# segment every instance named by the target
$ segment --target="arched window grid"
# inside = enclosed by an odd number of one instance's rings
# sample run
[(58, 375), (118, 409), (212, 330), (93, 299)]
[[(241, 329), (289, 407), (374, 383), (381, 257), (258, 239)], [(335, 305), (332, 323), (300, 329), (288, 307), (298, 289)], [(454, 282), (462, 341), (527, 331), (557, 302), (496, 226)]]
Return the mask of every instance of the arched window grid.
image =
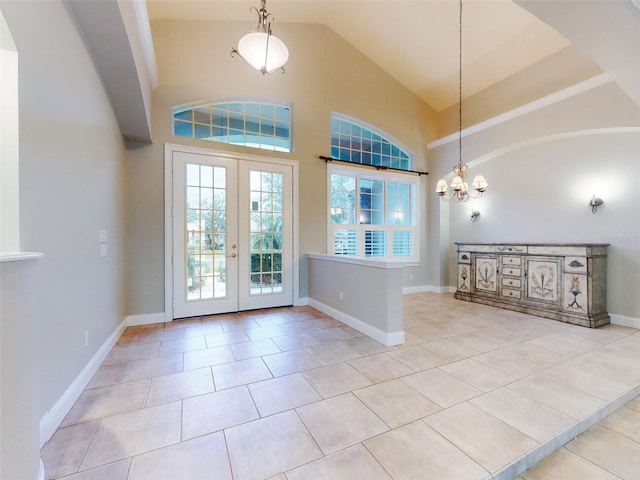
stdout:
[(413, 169), (414, 156), (409, 150), (389, 135), (373, 126), (359, 120), (341, 114), (333, 113), (331, 120), (331, 157), (356, 164), (393, 168), (407, 171)]
[(239, 99), (178, 106), (173, 108), (173, 131), (174, 135), (185, 137), (282, 152), (292, 152), (291, 129), (291, 104)]

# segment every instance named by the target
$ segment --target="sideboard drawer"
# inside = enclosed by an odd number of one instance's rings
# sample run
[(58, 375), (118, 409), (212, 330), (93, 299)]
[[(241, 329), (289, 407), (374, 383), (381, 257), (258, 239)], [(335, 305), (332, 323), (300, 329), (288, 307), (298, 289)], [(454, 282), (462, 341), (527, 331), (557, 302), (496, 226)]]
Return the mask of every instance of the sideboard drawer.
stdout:
[(458, 255), (458, 262), (461, 263), (470, 264), (471, 262), (471, 256), (469, 252), (459, 252)]
[(566, 272), (573, 273), (587, 273), (588, 271), (587, 261), (586, 257), (578, 257), (572, 256), (574, 257), (565, 257), (564, 262), (564, 267)]
[(521, 268), (504, 268), (502, 272), (503, 275), (509, 276), (520, 277), (522, 272)]
[(505, 265), (516, 266), (520, 266), (521, 264), (522, 258), (518, 256), (503, 256), (502, 259), (502, 264)]
[(502, 296), (520, 299), (521, 297), (521, 291), (519, 290), (511, 289), (507, 288), (503, 288), (501, 292)]
[(502, 283), (503, 287), (521, 288), (521, 279), (517, 278), (503, 277), (502, 279)]

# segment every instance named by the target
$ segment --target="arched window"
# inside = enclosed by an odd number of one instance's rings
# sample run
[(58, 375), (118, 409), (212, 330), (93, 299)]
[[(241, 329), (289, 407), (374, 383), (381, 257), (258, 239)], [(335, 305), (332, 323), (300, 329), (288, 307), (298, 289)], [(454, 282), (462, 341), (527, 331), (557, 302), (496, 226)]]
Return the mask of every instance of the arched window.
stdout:
[(291, 135), (291, 106), (280, 103), (272, 103), (261, 101), (253, 101), (235, 100), (233, 101), (215, 102), (186, 106), (177, 106), (173, 108), (173, 135), (276, 151), (292, 152)]
[(331, 152), (334, 159), (351, 162), (354, 166), (328, 162), (328, 250), (331, 254), (370, 257), (383, 257), (405, 261), (419, 261), (418, 214), (419, 182), (416, 176), (408, 172), (366, 169), (354, 164), (385, 167), (400, 170), (411, 170), (414, 156), (409, 150), (390, 140), (390, 136), (372, 127), (343, 116), (334, 114), (332, 120)]
[(396, 141), (391, 139), (389, 135), (369, 125), (347, 116), (333, 113), (331, 121), (331, 154), (333, 158), (357, 164), (388, 167), (403, 170), (411, 170), (413, 157), (408, 150)]

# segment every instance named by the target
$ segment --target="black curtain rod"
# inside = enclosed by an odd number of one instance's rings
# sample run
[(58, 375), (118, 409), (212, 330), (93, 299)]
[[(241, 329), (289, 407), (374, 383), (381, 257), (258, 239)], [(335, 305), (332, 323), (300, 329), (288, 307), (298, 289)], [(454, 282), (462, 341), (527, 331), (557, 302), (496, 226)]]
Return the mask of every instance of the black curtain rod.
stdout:
[(372, 165), (355, 163), (344, 160), (336, 159), (332, 157), (328, 157), (320, 155), (318, 158), (327, 162), (338, 162), (348, 164), (352, 166), (374, 168), (377, 170), (387, 170), (396, 171), (404, 173), (413, 173), (419, 175), (428, 175), (429, 173), (427, 172), (411, 170), (407, 170), (390, 167), (378, 165)]

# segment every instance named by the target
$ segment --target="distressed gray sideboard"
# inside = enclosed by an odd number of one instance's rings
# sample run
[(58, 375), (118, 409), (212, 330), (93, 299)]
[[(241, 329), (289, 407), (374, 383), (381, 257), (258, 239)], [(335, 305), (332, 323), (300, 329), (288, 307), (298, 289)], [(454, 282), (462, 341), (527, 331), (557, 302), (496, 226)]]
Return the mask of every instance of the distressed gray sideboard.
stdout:
[(593, 328), (609, 323), (606, 295), (607, 259), (607, 244), (563, 244), (457, 243), (457, 286), (455, 298), (494, 306)]

